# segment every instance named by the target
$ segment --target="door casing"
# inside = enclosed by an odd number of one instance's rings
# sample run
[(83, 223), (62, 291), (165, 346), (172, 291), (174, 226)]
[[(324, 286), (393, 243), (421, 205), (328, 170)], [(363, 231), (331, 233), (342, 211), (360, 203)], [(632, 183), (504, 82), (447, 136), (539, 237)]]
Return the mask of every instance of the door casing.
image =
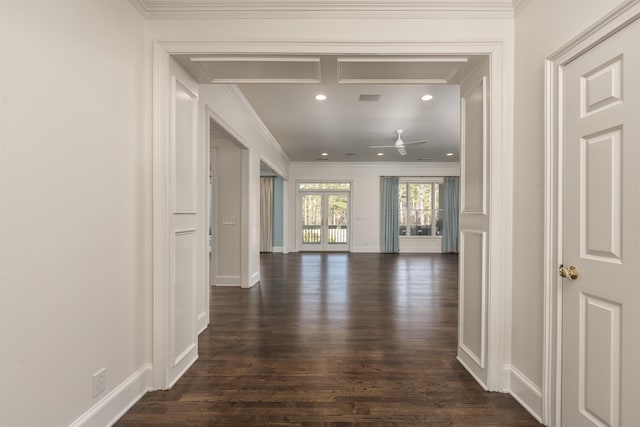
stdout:
[[(298, 250), (301, 251), (309, 250), (332, 251), (350, 251), (352, 236), (352, 208), (351, 210), (353, 181), (335, 181), (338, 182), (348, 182), (350, 185), (350, 190), (346, 191), (335, 190), (305, 191), (299, 191), (299, 183), (297, 183), (297, 200), (296, 209), (298, 213), (296, 223), (296, 245)], [(316, 249), (310, 246), (305, 248), (302, 242), (301, 230), (302, 222), (301, 202), (303, 194), (314, 194), (322, 196), (322, 212), (323, 222), (322, 229), (324, 238), (324, 232), (326, 225), (324, 222), (327, 213), (326, 198), (330, 195), (343, 194), (347, 195), (348, 202), (347, 213), (348, 219), (347, 240), (347, 244), (335, 250), (327, 249), (325, 241), (323, 240), (321, 245)], [(313, 180), (316, 182), (323, 182), (321, 181)]]
[[(488, 302), (487, 355), (488, 365), (487, 390), (502, 392), (508, 390), (509, 371), (504, 368), (509, 364), (511, 336), (511, 294), (510, 290), (512, 274), (513, 148), (512, 134), (513, 110), (513, 54), (510, 50), (510, 42), (498, 38), (479, 42), (473, 39), (452, 41), (411, 41), (379, 42), (343, 40), (270, 42), (241, 40), (212, 42), (154, 42), (153, 53), (153, 219), (153, 295), (153, 370), (163, 369), (168, 362), (161, 344), (168, 334), (166, 314), (163, 309), (167, 295), (168, 280), (161, 267), (167, 260), (167, 238), (164, 226), (168, 212), (166, 199), (166, 120), (163, 114), (167, 102), (165, 88), (170, 55), (186, 53), (195, 54), (323, 54), (330, 55), (353, 54), (406, 55), (488, 55), (490, 62), (490, 132), (489, 139), (491, 146), (489, 163), (501, 166), (492, 168), (488, 180), (491, 196), (490, 236), (487, 243), (489, 277), (488, 282), (489, 298)], [(161, 376), (154, 375), (154, 388), (159, 389), (167, 387)]]
[(561, 86), (563, 67), (575, 58), (640, 18), (640, 0), (628, 0), (615, 9), (588, 29), (547, 58), (545, 69), (545, 173), (544, 278), (543, 374), (543, 387), (542, 391), (543, 407), (543, 423), (551, 427), (561, 426), (561, 407), (562, 315), (562, 290), (558, 273), (558, 267), (561, 263), (562, 247), (562, 173), (562, 123), (560, 115)]

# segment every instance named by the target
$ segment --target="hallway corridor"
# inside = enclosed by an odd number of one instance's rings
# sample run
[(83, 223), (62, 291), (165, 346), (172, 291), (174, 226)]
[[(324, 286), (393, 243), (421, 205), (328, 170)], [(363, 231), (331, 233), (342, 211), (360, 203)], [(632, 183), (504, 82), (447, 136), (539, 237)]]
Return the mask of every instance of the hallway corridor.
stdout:
[(457, 322), (457, 256), (436, 254), (393, 255), (389, 254), (298, 253), (289, 255), (265, 254), (261, 256), (261, 283), (252, 289), (211, 288), (211, 324), (199, 338), (199, 359), (171, 390), (149, 393), (115, 424), (120, 427), (147, 426), (353, 426), (535, 426), (540, 425), (508, 395), (485, 392), (456, 360)]

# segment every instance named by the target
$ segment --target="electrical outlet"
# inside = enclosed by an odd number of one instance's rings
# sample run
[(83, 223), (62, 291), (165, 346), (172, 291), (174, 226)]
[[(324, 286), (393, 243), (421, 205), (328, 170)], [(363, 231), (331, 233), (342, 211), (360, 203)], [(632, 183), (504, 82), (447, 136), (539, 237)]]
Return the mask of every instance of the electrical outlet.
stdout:
[(104, 368), (94, 373), (92, 377), (93, 383), (93, 397), (95, 398), (105, 390), (106, 386), (105, 384), (106, 368)]

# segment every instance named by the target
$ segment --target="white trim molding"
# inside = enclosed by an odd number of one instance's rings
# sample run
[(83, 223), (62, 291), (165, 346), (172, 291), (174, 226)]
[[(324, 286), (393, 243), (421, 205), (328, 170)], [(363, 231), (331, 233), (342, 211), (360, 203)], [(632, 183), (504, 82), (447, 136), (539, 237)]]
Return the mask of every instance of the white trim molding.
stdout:
[[(343, 2), (281, 0), (277, 1), (225, 0), (193, 0), (189, 1), (171, 0), (130, 0), (131, 4), (147, 18), (152, 19), (278, 19), (286, 18), (297, 19), (331, 18), (390, 19), (444, 18), (491, 19), (512, 19), (514, 10), (514, 2), (510, 0), (489, 0), (481, 1), (459, 0), (406, 0), (390, 2), (371, 0), (354, 0)], [(516, 4), (523, 2), (515, 0)]]
[(562, 136), (561, 97), (563, 69), (569, 63), (582, 54), (640, 18), (640, 0), (627, 0), (607, 15), (547, 58), (545, 70), (545, 146), (544, 261), (544, 306), (543, 353), (542, 422), (551, 427), (561, 426), (561, 403), (562, 317), (562, 294), (558, 278), (557, 270), (562, 252), (562, 181)]
[(465, 305), (465, 277), (466, 273), (463, 268), (460, 268), (459, 288), (459, 297), (458, 310), (459, 314), (458, 341), (458, 359), (462, 361), (466, 356), (469, 360), (464, 365), (468, 367), (470, 362), (474, 362), (477, 366), (471, 366), (475, 372), (476, 369), (484, 370), (486, 366), (487, 342), (486, 338), (487, 334), (487, 283), (486, 279), (487, 243), (487, 233), (482, 230), (460, 230), (459, 237), (460, 238), (459, 265), (465, 266), (466, 243), (467, 235), (474, 235), (480, 237), (481, 252), (480, 267), (481, 265), (480, 280), (481, 293), (480, 312), (480, 319), (473, 319), (480, 322), (480, 348), (475, 351), (465, 344), (465, 336), (464, 331), (466, 306)]
[(513, 6), (514, 16), (518, 16), (525, 8), (531, 4), (532, 0), (513, 0)]
[(510, 378), (509, 382), (510, 382), (509, 392), (538, 422), (542, 422), (542, 390), (536, 386), (534, 382), (514, 366), (508, 366), (507, 368)]
[(241, 285), (241, 277), (239, 276), (217, 275), (215, 281), (216, 279), (216, 285), (214, 286), (225, 287), (233, 286), (240, 287)]
[[(513, 130), (512, 126), (513, 108), (513, 57), (510, 38), (496, 36), (495, 40), (481, 41), (474, 40), (450, 42), (435, 41), (429, 42), (412, 40), (388, 42), (328, 41), (273, 42), (255, 41), (187, 42), (155, 42), (154, 47), (154, 96), (153, 100), (154, 122), (154, 155), (153, 162), (154, 198), (154, 373), (167, 364), (166, 345), (161, 321), (164, 317), (157, 312), (166, 310), (166, 277), (165, 266), (168, 262), (168, 252), (163, 237), (166, 233), (167, 219), (163, 208), (166, 204), (167, 186), (167, 167), (164, 162), (167, 147), (166, 128), (168, 62), (170, 55), (183, 53), (200, 54), (250, 53), (256, 55), (316, 54), (337, 55), (487, 55), (490, 61), (489, 108), (489, 139), (491, 146), (487, 161), (491, 166), (487, 182), (491, 196), (487, 203), (490, 214), (490, 232), (487, 239), (488, 276), (487, 281), (487, 363), (488, 373), (487, 388), (492, 391), (504, 391), (508, 379), (503, 370), (509, 347), (509, 327), (511, 304), (510, 295), (512, 259), (512, 222)], [(511, 2), (501, 0), (498, 5), (512, 16)], [(157, 384), (166, 384), (160, 372), (157, 376)], [(249, 270), (244, 270), (242, 277), (250, 279)]]
[(152, 390), (152, 370), (151, 365), (145, 364), (82, 415), (69, 425), (72, 427), (100, 427), (112, 425), (124, 414), (147, 392)]

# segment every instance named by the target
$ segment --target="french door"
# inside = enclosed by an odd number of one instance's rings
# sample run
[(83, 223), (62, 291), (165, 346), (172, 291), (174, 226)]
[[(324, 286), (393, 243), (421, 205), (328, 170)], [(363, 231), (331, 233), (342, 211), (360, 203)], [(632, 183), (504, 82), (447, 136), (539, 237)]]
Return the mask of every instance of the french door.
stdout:
[(328, 192), (300, 192), (300, 223), (299, 234), (301, 250), (312, 251), (349, 251), (349, 192)]

